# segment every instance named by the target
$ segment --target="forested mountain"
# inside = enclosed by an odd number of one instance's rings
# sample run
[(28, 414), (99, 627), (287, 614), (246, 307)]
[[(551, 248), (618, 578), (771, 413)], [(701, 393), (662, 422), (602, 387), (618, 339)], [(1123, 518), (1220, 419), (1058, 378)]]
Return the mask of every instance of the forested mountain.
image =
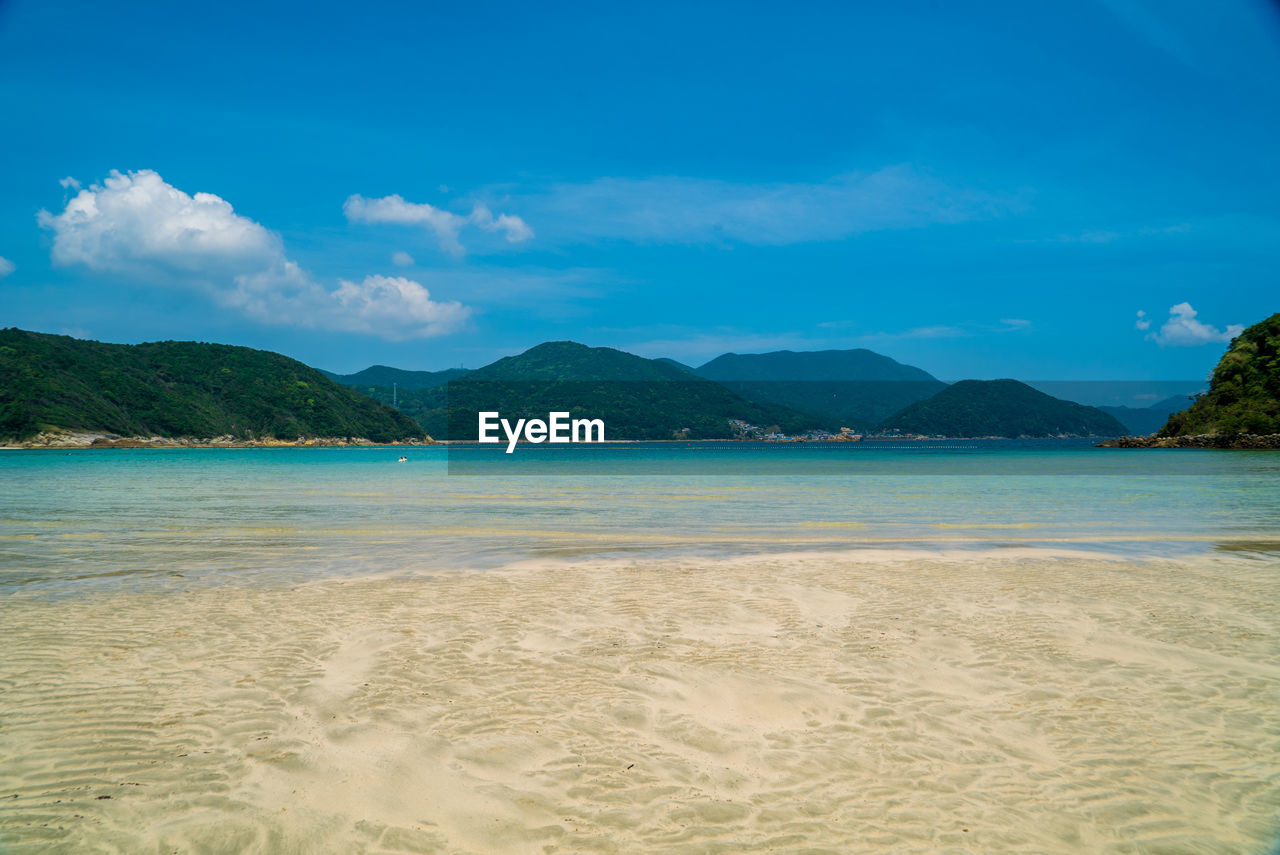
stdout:
[(859, 429), (869, 429), (907, 405), (928, 398), (946, 385), (921, 369), (900, 363), (890, 358), (865, 349), (804, 352), (782, 351), (760, 354), (725, 354), (695, 369), (699, 376), (715, 380), (748, 400), (783, 406), (819, 417), (823, 422)]
[(13, 329), (0, 330), (0, 438), (19, 441), (46, 430), (73, 430), (135, 436), (206, 438), (229, 435), (240, 439), (364, 438), (380, 443), (422, 437), (423, 431), (410, 418), (334, 381), (304, 364), (275, 353), (234, 346), (191, 342), (158, 342), (135, 345), (115, 345)]
[(919, 434), (964, 437), (1118, 436), (1125, 433), (1124, 426), (1111, 416), (1097, 409), (1052, 397), (1016, 380), (1005, 379), (989, 381), (968, 380), (955, 383), (928, 399), (912, 404), (884, 421), (880, 428)]
[(401, 408), (413, 414), (434, 438), (475, 439), (478, 411), (498, 411), (505, 418), (546, 418), (550, 411), (567, 411), (574, 418), (599, 418), (605, 421), (608, 439), (730, 438), (736, 434), (729, 419), (737, 419), (763, 427), (775, 426), (789, 432), (820, 426), (820, 420), (780, 407), (749, 402), (716, 383), (689, 374), (685, 369), (661, 360), (650, 360), (610, 348), (592, 347), (566, 341), (544, 343), (516, 356), (503, 358), (438, 388), (415, 391), (401, 397)]

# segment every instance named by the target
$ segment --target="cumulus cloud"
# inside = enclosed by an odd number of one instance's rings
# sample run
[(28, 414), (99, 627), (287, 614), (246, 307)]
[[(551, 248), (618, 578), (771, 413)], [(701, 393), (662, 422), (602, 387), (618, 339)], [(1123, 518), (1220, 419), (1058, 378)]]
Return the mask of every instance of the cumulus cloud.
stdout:
[(235, 214), (230, 204), (216, 195), (205, 193), (188, 194), (166, 183), (155, 171), (145, 170), (126, 174), (113, 171), (103, 183), (80, 190), (57, 215), (41, 210), (37, 216), (40, 225), (53, 232), (52, 262), (60, 266), (83, 265), (97, 271), (133, 274), (159, 269), (169, 272), (230, 272), (268, 268), (284, 260), (282, 244), (274, 234), (252, 220)]
[[(1187, 301), (1172, 306), (1169, 311), (1169, 317), (1157, 331), (1148, 333), (1146, 338), (1156, 342), (1163, 347), (1181, 347), (1196, 346), (1217, 342), (1226, 342), (1243, 332), (1244, 326), (1239, 324), (1227, 325), (1225, 329), (1220, 329), (1197, 320), (1197, 312)], [(1138, 330), (1147, 330), (1150, 326), (1150, 321), (1146, 319), (1146, 313), (1139, 310), (1137, 325)]]
[(257, 321), (273, 324), (370, 333), (393, 340), (441, 335), (461, 327), (470, 310), (460, 304), (432, 302), (428, 290), (412, 280), (369, 277), (359, 284), (343, 281), (331, 291), (286, 256), (280, 237), (256, 222), (236, 213), (229, 202), (211, 193), (189, 194), (167, 183), (153, 170), (124, 173), (114, 171), (102, 182), (79, 190), (60, 213), (38, 212), (39, 225), (53, 233), (52, 260), (56, 266), (83, 266), (98, 272), (122, 274), (146, 284), (197, 290)]
[(0, 257), (0, 278), (6, 277), (15, 271), (16, 265), (11, 261), (3, 257)]
[(343, 208), (348, 221), (381, 224), (415, 225), (424, 227), (433, 233), (443, 251), (456, 257), (464, 254), (465, 250), (460, 240), (460, 233), (465, 226), (473, 226), (488, 232), (502, 233), (509, 243), (520, 243), (533, 238), (533, 231), (520, 217), (503, 213), (495, 217), (489, 208), (481, 204), (476, 204), (469, 215), (464, 216), (424, 203), (409, 202), (397, 194), (371, 200), (357, 194), (347, 198)]
[(333, 296), (342, 307), (342, 317), (351, 330), (376, 334), (383, 329), (402, 329), (405, 317), (413, 319), (409, 334), (402, 337), (427, 337), (445, 334), (459, 328), (469, 316), (471, 310), (457, 302), (432, 302), (428, 291), (417, 282), (403, 277), (390, 277), (371, 275), (359, 283), (343, 280)]
[(413, 266), (415, 262), (414, 258), (408, 253), (404, 251), (397, 251), (392, 256), (392, 263), (399, 267), (406, 267)]
[(1135, 323), (1135, 327), (1137, 330), (1144, 331), (1149, 329), (1151, 322), (1147, 317), (1145, 311), (1139, 309), (1136, 314), (1137, 318)]

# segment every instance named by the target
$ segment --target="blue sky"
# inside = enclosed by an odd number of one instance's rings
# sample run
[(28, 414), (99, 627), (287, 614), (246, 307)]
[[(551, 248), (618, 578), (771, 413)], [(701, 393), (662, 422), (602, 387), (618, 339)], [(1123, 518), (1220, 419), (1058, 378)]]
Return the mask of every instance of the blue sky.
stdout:
[(698, 363), (726, 351), (868, 347), (948, 378), (1131, 379), (1204, 377), (1232, 331), (1280, 310), (1280, 14), (1264, 2), (877, 3), (731, 4), (110, 4), (0, 1), (0, 324), (120, 342), (189, 338), (269, 348), (337, 372), (379, 363), (408, 368), (474, 367), (549, 339), (568, 339)]

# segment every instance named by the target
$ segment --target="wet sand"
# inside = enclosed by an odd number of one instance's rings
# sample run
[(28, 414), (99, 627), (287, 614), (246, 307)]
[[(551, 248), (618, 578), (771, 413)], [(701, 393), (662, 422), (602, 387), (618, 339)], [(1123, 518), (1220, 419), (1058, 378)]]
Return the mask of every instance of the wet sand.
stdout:
[(233, 584), (47, 600), (19, 591), (4, 602), (0, 633), (0, 846), (5, 852), (846, 853), (1262, 853), (1275, 844), (1280, 821), (1280, 560), (1243, 554), (1143, 560), (1019, 549), (936, 553), (905, 549), (742, 559), (530, 564), (498, 571), (330, 580), (279, 588)]

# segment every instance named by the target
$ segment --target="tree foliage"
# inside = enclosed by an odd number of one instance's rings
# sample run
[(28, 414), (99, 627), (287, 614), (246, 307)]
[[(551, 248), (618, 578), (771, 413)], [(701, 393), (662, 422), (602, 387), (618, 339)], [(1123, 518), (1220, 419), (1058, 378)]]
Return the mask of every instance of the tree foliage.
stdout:
[(134, 345), (117, 345), (10, 329), (0, 330), (0, 439), (21, 440), (47, 429), (83, 430), (131, 436), (271, 438), (290, 440), (314, 437), (361, 437), (380, 442), (422, 437), (422, 431), (411, 419), (331, 380), (300, 362), (269, 352), (217, 344), (166, 341)]
[(1244, 330), (1233, 340), (1211, 375), (1209, 391), (1198, 397), (1188, 409), (1173, 415), (1159, 432), (1159, 437), (1242, 433), (1259, 435), (1280, 433), (1280, 312)]

